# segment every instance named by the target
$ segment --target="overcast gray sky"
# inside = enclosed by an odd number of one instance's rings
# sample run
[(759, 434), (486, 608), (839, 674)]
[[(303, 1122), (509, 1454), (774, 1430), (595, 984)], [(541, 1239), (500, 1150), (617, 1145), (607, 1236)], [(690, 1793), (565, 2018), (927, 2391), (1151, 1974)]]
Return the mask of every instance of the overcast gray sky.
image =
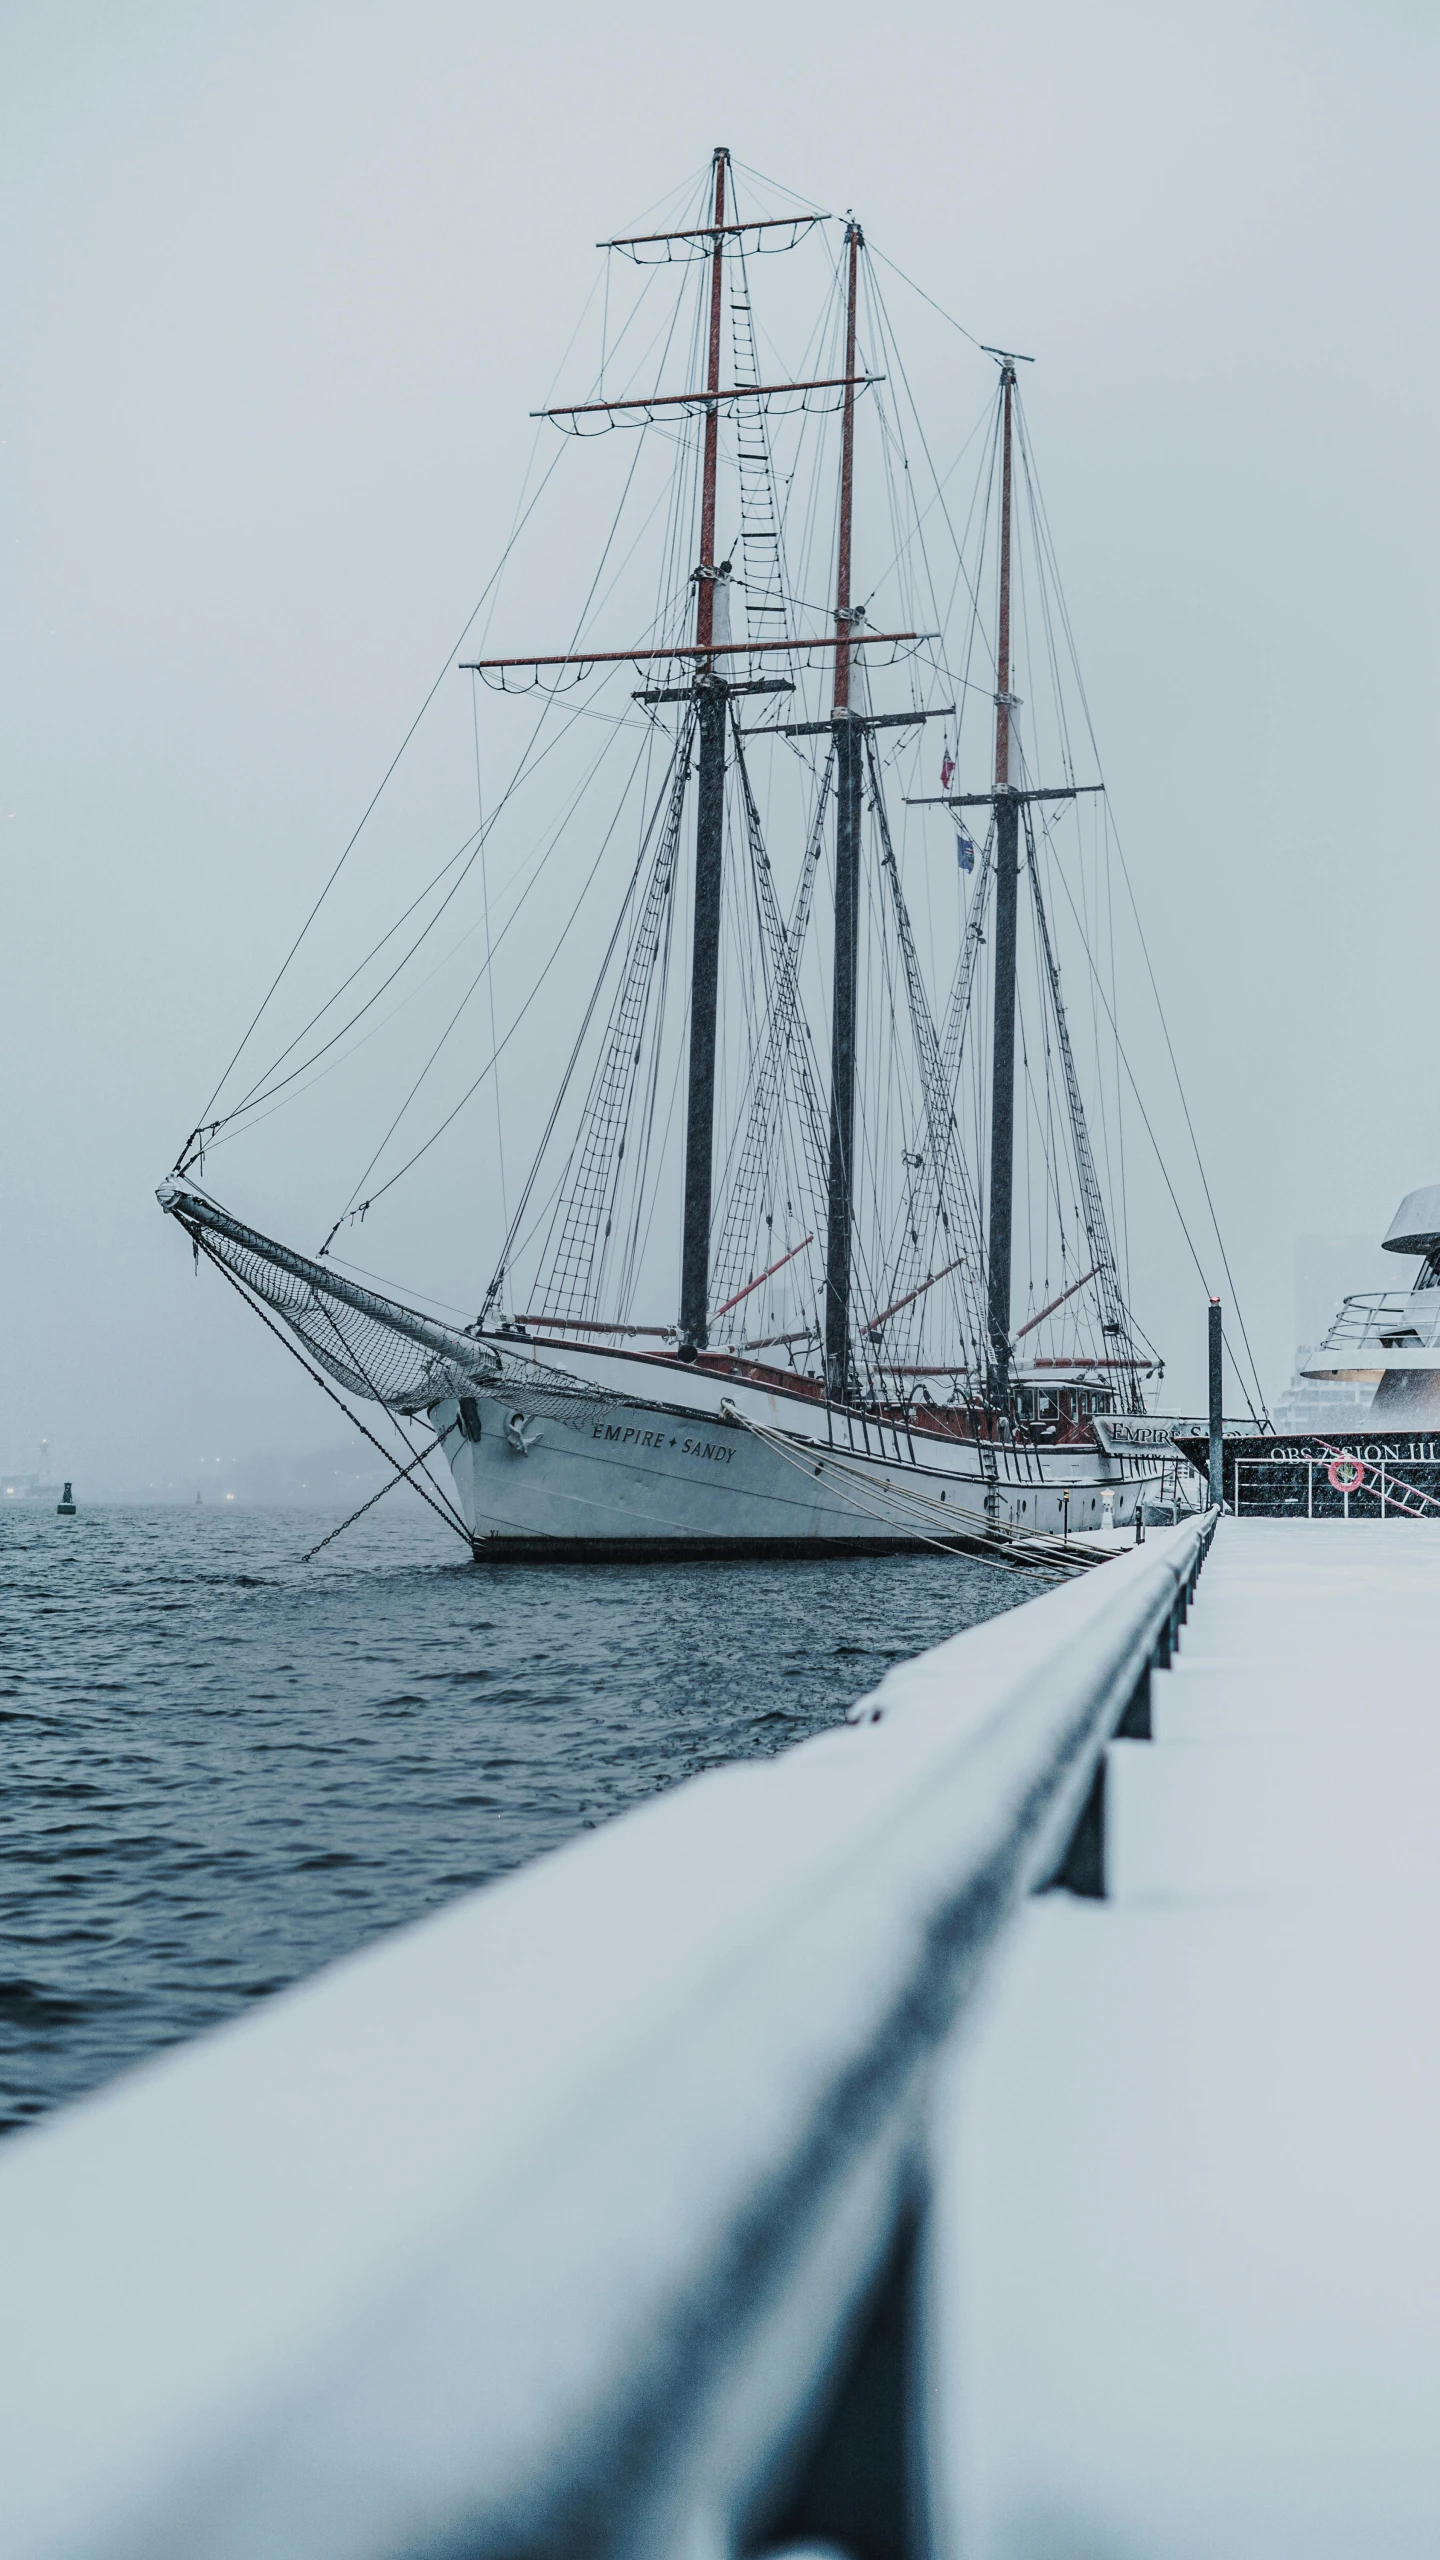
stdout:
[[(503, 544), (542, 399), (595, 275), (595, 241), (698, 168), (714, 141), (825, 205), (857, 207), (872, 238), (978, 333), (1036, 353), (1027, 398), (1108, 776), (1235, 1272), (1270, 1393), (1289, 1371), (1297, 1234), (1381, 1229), (1405, 1188), (1440, 1177), (1440, 1126), (1428, 1048), (1440, 895), (1433, 849), (1436, 535), (1435, 134), (1440, 16), (1432, 5), (912, 6), (551, 7), (526, 14), (479, 5), (24, 6), (0, 34), (0, 175), (4, 854), (0, 1461), (23, 1464), (44, 1431), (68, 1471), (119, 1484), (244, 1449), (333, 1437), (316, 1395), (212, 1278), (199, 1282), (152, 1196), (299, 913), (343, 843)], [(1204, 1303), (1177, 1235), (1143, 1314), (1169, 1354), (1177, 1400), (1199, 1396)]]

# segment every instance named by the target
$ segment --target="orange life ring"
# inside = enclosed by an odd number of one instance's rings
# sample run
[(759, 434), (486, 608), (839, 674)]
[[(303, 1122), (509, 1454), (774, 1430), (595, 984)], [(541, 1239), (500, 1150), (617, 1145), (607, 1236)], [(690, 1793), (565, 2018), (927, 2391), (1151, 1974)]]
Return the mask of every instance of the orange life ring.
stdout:
[(1356, 1456), (1338, 1455), (1331, 1461), (1328, 1471), (1328, 1478), (1332, 1488), (1342, 1493), (1356, 1492), (1363, 1487), (1366, 1475), (1366, 1464)]

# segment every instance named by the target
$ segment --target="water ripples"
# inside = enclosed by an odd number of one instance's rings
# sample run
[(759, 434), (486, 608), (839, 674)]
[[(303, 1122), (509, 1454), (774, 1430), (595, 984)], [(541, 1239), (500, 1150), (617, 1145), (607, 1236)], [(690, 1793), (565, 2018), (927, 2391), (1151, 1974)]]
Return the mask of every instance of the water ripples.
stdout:
[(736, 1757), (770, 1754), (835, 1720), (893, 1661), (1029, 1595), (1025, 1578), (975, 1561), (933, 1556), (816, 1563), (477, 1568), (419, 1508), (362, 1524), (314, 1566), (298, 1562), (316, 1532), (312, 1512), (103, 1507), (67, 1521), (18, 1503), (0, 1511), (0, 1839), (0, 2131), (14, 2127), (142, 2057), (695, 1772)]

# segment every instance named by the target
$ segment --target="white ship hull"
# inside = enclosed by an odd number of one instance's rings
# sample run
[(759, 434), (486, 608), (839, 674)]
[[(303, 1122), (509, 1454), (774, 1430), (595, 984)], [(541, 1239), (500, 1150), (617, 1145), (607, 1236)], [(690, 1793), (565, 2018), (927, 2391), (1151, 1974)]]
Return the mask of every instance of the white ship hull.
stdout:
[(957, 1440), (939, 1431), (837, 1410), (777, 1385), (631, 1354), (566, 1348), (553, 1359), (516, 1361), (514, 1338), (501, 1342), (508, 1369), (504, 1384), (433, 1408), (476, 1555), (868, 1552), (932, 1543), (961, 1544), (1005, 1528), (1024, 1536), (1064, 1537), (1133, 1523), (1139, 1502), (1161, 1499), (1173, 1487), (1175, 1460), (1111, 1456), (1083, 1443), (1045, 1449)]

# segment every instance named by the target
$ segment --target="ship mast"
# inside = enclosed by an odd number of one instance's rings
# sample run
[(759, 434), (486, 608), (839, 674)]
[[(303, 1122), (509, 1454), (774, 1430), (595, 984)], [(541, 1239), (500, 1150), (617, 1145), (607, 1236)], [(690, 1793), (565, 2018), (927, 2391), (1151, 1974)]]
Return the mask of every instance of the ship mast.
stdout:
[[(860, 838), (865, 731), (875, 723), (849, 705), (856, 650), (912, 642), (934, 634), (860, 629), (864, 613), (850, 604), (855, 393), (875, 377), (856, 372), (858, 260), (863, 238), (853, 219), (847, 226), (846, 369), (839, 378), (721, 384), (725, 244), (748, 233), (807, 232), (823, 214), (727, 220), (729, 152), (716, 147), (709, 218), (697, 229), (620, 238), (600, 245), (617, 252), (701, 241), (708, 262), (708, 343), (704, 387), (559, 404), (533, 413), (575, 433), (593, 421), (658, 417), (698, 407), (704, 418), (694, 640), (605, 649), (590, 645), (461, 662), (507, 689), (512, 678), (543, 682), (551, 670), (627, 663), (661, 675), (635, 695), (645, 705), (692, 705), (698, 753), (695, 890), (690, 992), (678, 1356), (692, 1363), (707, 1345), (727, 742), (735, 696), (794, 692), (794, 676), (741, 673), (732, 662), (767, 655), (807, 660), (813, 651), (835, 651), (833, 709), (823, 722), (772, 723), (766, 735), (835, 735), (838, 767), (836, 962), (825, 1325), (826, 1371), (832, 1393), (844, 1397), (849, 1385)], [(832, 633), (732, 638), (729, 625), (730, 562), (715, 560), (719, 413), (743, 402), (839, 390), (844, 403), (836, 607)], [(594, 1186), (586, 1196), (592, 1266), (603, 1199)], [(512, 1220), (499, 1267), (509, 1263), (518, 1229)], [(928, 712), (882, 715), (885, 723), (924, 720)], [(676, 742), (688, 770), (690, 743)]]
[(1019, 795), (1012, 748), (1011, 626), (1012, 425), (1015, 365), (1009, 356), (1002, 358), (1002, 461), (994, 785), (996, 828), (996, 875), (990, 1176), (988, 1226), (988, 1322), (991, 1356), (990, 1395), (996, 1410), (1004, 1411), (1009, 1401), (1013, 1190)]
[[(942, 792), (940, 804), (954, 810), (986, 805), (994, 811), (996, 893), (986, 1320), (989, 1339), (987, 1399), (996, 1416), (1009, 1412), (1012, 1390), (1012, 1268), (1018, 907), (1021, 815), (1025, 816), (1037, 925), (1064, 1067), (1083, 1216), (1094, 1260), (1085, 1281), (1099, 1283), (1104, 1334), (1126, 1348), (1105, 1362), (1129, 1372), (1131, 1402), (1139, 1410), (1131, 1330), (1095, 1171), (1034, 854), (1029, 811), (1035, 803), (1065, 803), (1104, 789), (1101, 783), (1028, 788), (1023, 782), (1014, 727), (1012, 620), (1013, 438), (1018, 363), (1032, 359), (987, 347), (1000, 364), (1001, 489), (993, 783), (989, 792)], [(918, 795), (911, 805), (933, 805), (927, 795)]]
[(852, 218), (845, 233), (848, 257), (846, 343), (835, 622), (836, 629), (833, 716), (837, 761), (835, 929), (825, 1317), (825, 1367), (828, 1392), (833, 1401), (845, 1401), (850, 1383), (849, 1319), (853, 1217), (853, 1185), (863, 749), (863, 724), (850, 705), (852, 643), (851, 566), (858, 261), (863, 236)]
[[(708, 653), (696, 658), (695, 690), (699, 749), (694, 907), (679, 1329), (679, 1357), (693, 1360), (708, 1339), (709, 1246), (712, 1207), (714, 1108), (723, 851), (728, 686)], [(716, 567), (714, 559), (727, 150), (720, 146), (714, 153), (714, 243), (712, 251), (699, 562), (696, 571), (696, 649), (709, 653), (715, 640)]]

